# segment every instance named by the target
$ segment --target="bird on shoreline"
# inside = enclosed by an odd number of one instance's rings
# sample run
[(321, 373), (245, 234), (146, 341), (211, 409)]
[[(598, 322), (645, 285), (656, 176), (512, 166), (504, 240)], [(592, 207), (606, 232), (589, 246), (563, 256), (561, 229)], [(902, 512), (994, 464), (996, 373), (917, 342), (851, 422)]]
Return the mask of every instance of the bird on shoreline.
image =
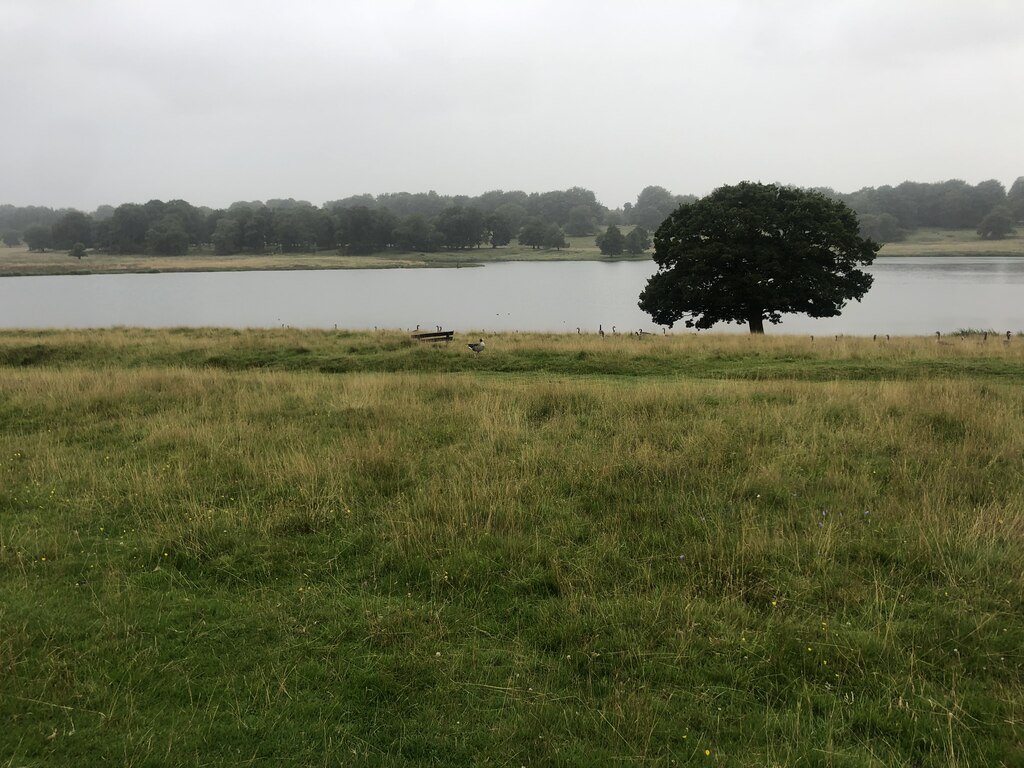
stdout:
[(467, 347), (475, 353), (479, 354), (485, 347), (485, 342), (481, 337), (478, 342), (474, 343), (467, 344)]

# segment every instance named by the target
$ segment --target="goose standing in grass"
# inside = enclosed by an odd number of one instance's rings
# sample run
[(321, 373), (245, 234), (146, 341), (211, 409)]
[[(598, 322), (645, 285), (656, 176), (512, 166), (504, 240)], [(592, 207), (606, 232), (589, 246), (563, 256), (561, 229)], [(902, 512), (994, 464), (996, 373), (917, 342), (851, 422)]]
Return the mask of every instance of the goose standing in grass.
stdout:
[(485, 342), (481, 337), (478, 342), (467, 344), (468, 348), (472, 350), (475, 353), (479, 354), (485, 347)]

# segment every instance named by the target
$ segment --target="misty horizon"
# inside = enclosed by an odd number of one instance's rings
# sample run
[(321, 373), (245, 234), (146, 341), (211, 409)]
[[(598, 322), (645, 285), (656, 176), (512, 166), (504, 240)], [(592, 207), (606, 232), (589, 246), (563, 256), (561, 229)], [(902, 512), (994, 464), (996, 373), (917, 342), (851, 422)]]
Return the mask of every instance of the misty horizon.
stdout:
[[(342, 200), (369, 195), (375, 200), (392, 195), (436, 195), (441, 198), (476, 198), (489, 193), (501, 192), (505, 193), (522, 192), (528, 195), (563, 191), (577, 188), (588, 189), (582, 185), (571, 185), (567, 188), (555, 190), (537, 190), (488, 188), (476, 193), (442, 193), (435, 189), (423, 190), (405, 190), (378, 192), (361, 191), (329, 198), (319, 203), (303, 197), (275, 195), (264, 198), (239, 198), (224, 204), (212, 205), (208, 203), (187, 198), (165, 198), (151, 197), (143, 199), (106, 202), (86, 207), (69, 205), (61, 206), (44, 203), (21, 203), (0, 199), (0, 206), (10, 206), (18, 208), (48, 208), (55, 211), (74, 210), (91, 215), (104, 208), (116, 209), (119, 205), (142, 204), (152, 201), (170, 202), (174, 200), (183, 200), (200, 209), (223, 210), (239, 204), (260, 204), (269, 206), (271, 202), (288, 202), (296, 204), (307, 204), (321, 209)], [(996, 181), (1008, 190), (1019, 176), (1015, 176), (1007, 182), (997, 178), (973, 181), (962, 179), (945, 179), (935, 180), (907, 179), (897, 184), (869, 185), (853, 190), (839, 189), (830, 185), (823, 185), (813, 188), (830, 190), (840, 195), (850, 195), (867, 190), (898, 186), (903, 183), (935, 185), (958, 181), (974, 186), (985, 181)], [(639, 193), (650, 187), (662, 187), (676, 197), (702, 197), (714, 190), (699, 194), (688, 191), (675, 190), (654, 184), (645, 186), (631, 199), (614, 206), (605, 203), (595, 191), (598, 203), (613, 211), (622, 209), (626, 204), (635, 205)], [(775, 181), (776, 185), (797, 187), (798, 185)]]
[(589, 189), (609, 208), (619, 208), (652, 183), (678, 194), (703, 196), (720, 186), (751, 180), (851, 192), (862, 188), (956, 179), (972, 184), (995, 178), (1008, 187), (1024, 170), (1024, 103), (1012, 97), (1024, 57), (1024, 5), (991, 0), (977, 2), (728, 0), (712, 5), (525, 0), (512, 6), (447, 0), (396, 0), (374, 4), (297, 0), (284, 9), (268, 2), (165, 2), (7, 0), (0, 9), (0, 56), (8, 114), (0, 126), (0, 202), (82, 210), (129, 201), (186, 200), (217, 209), (233, 202), (292, 197), (315, 202), (386, 190), (435, 191), (447, 195), (474, 195), (493, 190), (563, 190), (576, 185)]

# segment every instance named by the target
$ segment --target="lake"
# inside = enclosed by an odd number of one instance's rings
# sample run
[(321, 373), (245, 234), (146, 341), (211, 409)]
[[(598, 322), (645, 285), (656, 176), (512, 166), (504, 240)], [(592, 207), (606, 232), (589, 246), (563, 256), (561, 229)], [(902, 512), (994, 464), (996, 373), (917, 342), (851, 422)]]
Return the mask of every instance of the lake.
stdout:
[[(156, 328), (177, 326), (343, 328), (433, 329), (438, 325), (461, 332), (480, 331), (596, 332), (600, 323), (605, 330), (661, 332), (636, 305), (639, 293), (655, 270), (654, 262), (514, 262), (459, 269), (407, 269), (194, 273), (21, 277), (0, 278), (0, 328), (84, 328), (122, 325)], [(923, 335), (969, 328), (1018, 331), (1024, 329), (1024, 259), (1017, 257), (879, 257), (869, 270), (876, 280), (862, 303), (851, 302), (840, 317), (820, 320), (788, 315), (779, 326), (765, 325), (768, 333), (873, 335)], [(727, 325), (714, 330), (746, 332), (745, 326)], [(675, 332), (691, 332), (679, 323)]]

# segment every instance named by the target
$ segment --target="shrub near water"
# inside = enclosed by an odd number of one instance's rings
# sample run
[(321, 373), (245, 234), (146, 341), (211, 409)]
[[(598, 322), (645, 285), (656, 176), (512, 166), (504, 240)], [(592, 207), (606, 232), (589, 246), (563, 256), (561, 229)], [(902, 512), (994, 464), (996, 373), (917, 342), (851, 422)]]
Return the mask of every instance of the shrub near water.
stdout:
[[(678, 377), (439, 373), (345, 374), (127, 367), (5, 368), (0, 379), (0, 718), (0, 750), (13, 764), (237, 764), (245, 761), (376, 764), (596, 764), (641, 762), (728, 765), (1019, 765), (1023, 759), (1021, 682), (1024, 393), (992, 376), (921, 381), (801, 381), (795, 355), (826, 355), (791, 339), (785, 351), (759, 350), (759, 363), (779, 366), (772, 382)], [(564, 338), (506, 351), (507, 361), (572, 359), (577, 341)], [(195, 342), (178, 341), (146, 353), (193, 355)], [(1004, 350), (984, 354), (987, 365), (1012, 363)], [(921, 347), (925, 362), (948, 353)], [(225, 343), (210, 333), (202, 349)]]

